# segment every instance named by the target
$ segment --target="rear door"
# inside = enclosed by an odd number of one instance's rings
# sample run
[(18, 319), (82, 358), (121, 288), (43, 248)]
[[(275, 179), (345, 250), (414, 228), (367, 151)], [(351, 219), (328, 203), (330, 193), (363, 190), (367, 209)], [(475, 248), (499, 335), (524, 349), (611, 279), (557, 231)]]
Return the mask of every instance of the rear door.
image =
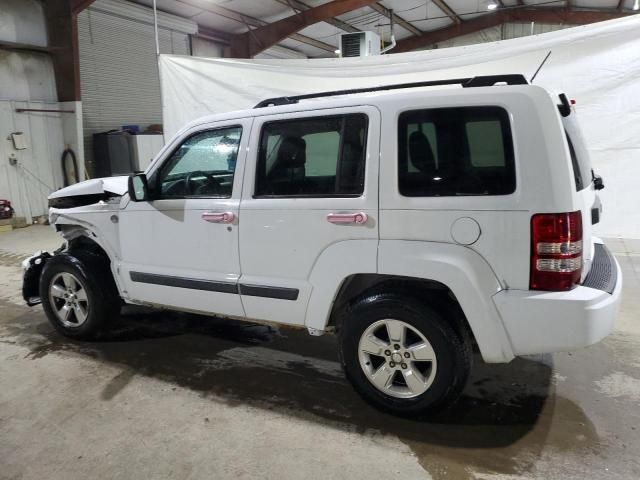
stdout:
[[(240, 281), (241, 298), (247, 317), (292, 324), (304, 324), (307, 305), (313, 289), (309, 277), (325, 251), (350, 240), (378, 240), (378, 171), (380, 116), (376, 108), (361, 106), (259, 117), (254, 120), (241, 202), (240, 251), (241, 276)], [(376, 243), (372, 249), (358, 252), (360, 264), (368, 271), (376, 271)]]

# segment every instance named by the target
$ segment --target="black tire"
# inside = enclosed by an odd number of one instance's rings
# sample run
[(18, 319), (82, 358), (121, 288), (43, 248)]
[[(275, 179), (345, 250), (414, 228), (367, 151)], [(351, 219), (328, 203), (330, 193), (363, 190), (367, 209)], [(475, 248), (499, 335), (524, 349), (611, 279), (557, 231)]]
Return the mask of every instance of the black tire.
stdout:
[[(358, 300), (348, 308), (341, 319), (340, 340), (340, 359), (346, 375), (358, 393), (368, 402), (379, 409), (399, 416), (429, 416), (451, 406), (458, 398), (465, 386), (471, 370), (472, 352), (470, 342), (457, 332), (439, 311), (412, 297), (396, 293), (374, 293)], [(420, 395), (410, 398), (400, 398), (385, 393), (372, 384), (360, 363), (359, 350), (359, 342), (367, 328), (384, 319), (400, 320), (419, 332), (428, 340), (435, 354), (437, 367), (430, 386)], [(403, 371), (399, 371), (397, 375), (400, 382), (404, 381)], [(382, 357), (387, 359), (387, 366), (391, 366), (389, 357)], [(379, 367), (372, 366), (373, 371)]]
[[(66, 252), (54, 256), (46, 262), (40, 280), (40, 296), (43, 308), (50, 322), (57, 331), (68, 337), (76, 339), (93, 339), (98, 337), (107, 327), (110, 321), (119, 315), (121, 303), (109, 266), (108, 260), (100, 256), (89, 253), (79, 252)], [(58, 281), (62, 273), (69, 273), (75, 278), (86, 292), (86, 318), (80, 325), (76, 326), (65, 324), (56, 312), (59, 305), (67, 300), (52, 299), (49, 294), (52, 281)]]

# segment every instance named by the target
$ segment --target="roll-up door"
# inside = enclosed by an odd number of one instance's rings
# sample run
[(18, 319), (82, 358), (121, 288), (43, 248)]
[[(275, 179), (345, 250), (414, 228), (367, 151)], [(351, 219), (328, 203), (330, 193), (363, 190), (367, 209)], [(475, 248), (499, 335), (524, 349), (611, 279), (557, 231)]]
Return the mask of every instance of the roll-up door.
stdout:
[[(89, 173), (92, 172), (92, 134), (118, 128), (124, 125), (135, 124), (144, 128), (151, 124), (162, 124), (160, 86), (156, 57), (152, 10), (131, 3), (114, 0), (98, 0), (78, 16), (78, 28), (80, 59), (81, 91), (83, 110), (85, 157)], [(159, 41), (161, 53), (190, 55), (189, 34), (196, 33), (197, 27), (193, 22), (165, 14), (159, 14)]]

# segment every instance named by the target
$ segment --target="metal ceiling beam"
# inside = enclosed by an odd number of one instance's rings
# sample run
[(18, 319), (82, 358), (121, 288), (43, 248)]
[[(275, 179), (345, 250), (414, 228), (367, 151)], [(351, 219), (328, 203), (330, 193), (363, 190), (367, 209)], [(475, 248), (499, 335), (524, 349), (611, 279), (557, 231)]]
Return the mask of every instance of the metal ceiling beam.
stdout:
[[(175, 0), (181, 3), (206, 11), (237, 22), (243, 24), (248, 28), (253, 27), (257, 28), (266, 25), (267, 23), (256, 18), (246, 15), (240, 13), (212, 3), (208, 0)], [(336, 47), (321, 41), (297, 33), (289, 36), (289, 38), (314, 47), (323, 50), (333, 53)]]
[(80, 86), (79, 53), (77, 31), (77, 16), (73, 9), (82, 7), (89, 3), (85, 1), (53, 0), (47, 0), (43, 5), (47, 29), (48, 43), (54, 71), (58, 101), (62, 102), (80, 100)]
[(450, 6), (443, 0), (432, 0), (435, 5), (453, 21), (457, 24), (461, 24), (462, 20)]
[(564, 8), (512, 8), (486, 14), (467, 21), (437, 30), (426, 32), (421, 36), (404, 39), (399, 41), (393, 52), (405, 52), (425, 47), (457, 37), (510, 22), (536, 22), (558, 24), (568, 24), (581, 25), (603, 21), (630, 15), (630, 13), (622, 12), (615, 10), (568, 10)]
[[(343, 21), (336, 18), (330, 18), (324, 21), (329, 24), (346, 32), (353, 33), (361, 30)], [(288, 6), (299, 11), (304, 11), (310, 9), (312, 7), (300, 1), (296, 0), (274, 0), (277, 2), (286, 6)]]
[(315, 24), (365, 6), (371, 5), (376, 0), (333, 0), (333, 1), (317, 6), (269, 24), (249, 31), (243, 34), (235, 35), (230, 44), (230, 56), (238, 58), (250, 58), (274, 45), (308, 26)]
[(630, 13), (625, 13), (614, 10), (606, 10), (602, 9), (596, 10), (584, 10), (560, 8), (527, 8), (523, 9), (516, 9), (499, 12), (507, 17), (505, 21), (524, 21), (528, 22), (559, 23), (575, 25), (582, 25), (619, 18), (630, 15)]
[(85, 9), (89, 7), (96, 0), (70, 0), (71, 6), (71, 10), (74, 15), (76, 15), (83, 11)]
[[(403, 28), (408, 31), (417, 36), (422, 35), (423, 32), (419, 29), (400, 16), (393, 12), (393, 19), (395, 23)], [(378, 2), (368, 6), (372, 9), (390, 19), (391, 17), (391, 11), (387, 8)]]
[(204, 38), (228, 45), (231, 39), (231, 34), (207, 27), (198, 24), (198, 31), (195, 36)]
[(486, 14), (459, 24), (454, 24), (447, 27), (423, 33), (420, 37), (412, 37), (398, 41), (397, 45), (392, 52), (396, 53), (410, 51), (424, 47), (456, 37), (476, 32), (488, 28), (494, 27), (504, 22), (503, 16), (499, 14)]

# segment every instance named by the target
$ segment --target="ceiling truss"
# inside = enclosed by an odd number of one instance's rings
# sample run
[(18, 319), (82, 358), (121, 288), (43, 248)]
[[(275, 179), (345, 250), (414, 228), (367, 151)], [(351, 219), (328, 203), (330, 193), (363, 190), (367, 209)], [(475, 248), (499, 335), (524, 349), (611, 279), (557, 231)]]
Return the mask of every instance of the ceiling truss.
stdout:
[[(445, 27), (435, 30), (423, 31), (410, 21), (385, 6), (384, 1), (366, 0), (333, 0), (314, 6), (307, 0), (273, 0), (290, 9), (291, 15), (270, 23), (206, 0), (174, 0), (242, 24), (246, 29), (245, 33), (235, 34), (202, 28), (204, 35), (213, 38), (220, 39), (229, 45), (226, 53), (230, 56), (240, 58), (250, 58), (288, 38), (323, 51), (333, 53), (337, 46), (325, 42), (323, 38), (316, 39), (299, 32), (305, 28), (320, 22), (324, 22), (343, 32), (359, 32), (359, 27), (338, 17), (346, 13), (365, 7), (379, 14), (382, 22), (394, 24), (410, 33), (409, 37), (399, 40), (394, 52), (408, 51), (429, 46), (452, 38), (510, 22), (536, 22), (573, 25), (581, 25), (638, 13), (625, 7), (625, 0), (620, 0), (612, 8), (587, 9), (575, 7), (575, 0), (566, 0), (563, 7), (537, 7), (519, 0), (510, 6), (502, 0), (494, 0), (497, 8), (485, 14), (468, 19), (464, 13), (457, 12), (444, 0), (425, 0), (438, 8), (451, 23)], [(91, 4), (93, 0), (68, 0), (76, 13)], [(233, 5), (232, 1), (226, 4)]]

